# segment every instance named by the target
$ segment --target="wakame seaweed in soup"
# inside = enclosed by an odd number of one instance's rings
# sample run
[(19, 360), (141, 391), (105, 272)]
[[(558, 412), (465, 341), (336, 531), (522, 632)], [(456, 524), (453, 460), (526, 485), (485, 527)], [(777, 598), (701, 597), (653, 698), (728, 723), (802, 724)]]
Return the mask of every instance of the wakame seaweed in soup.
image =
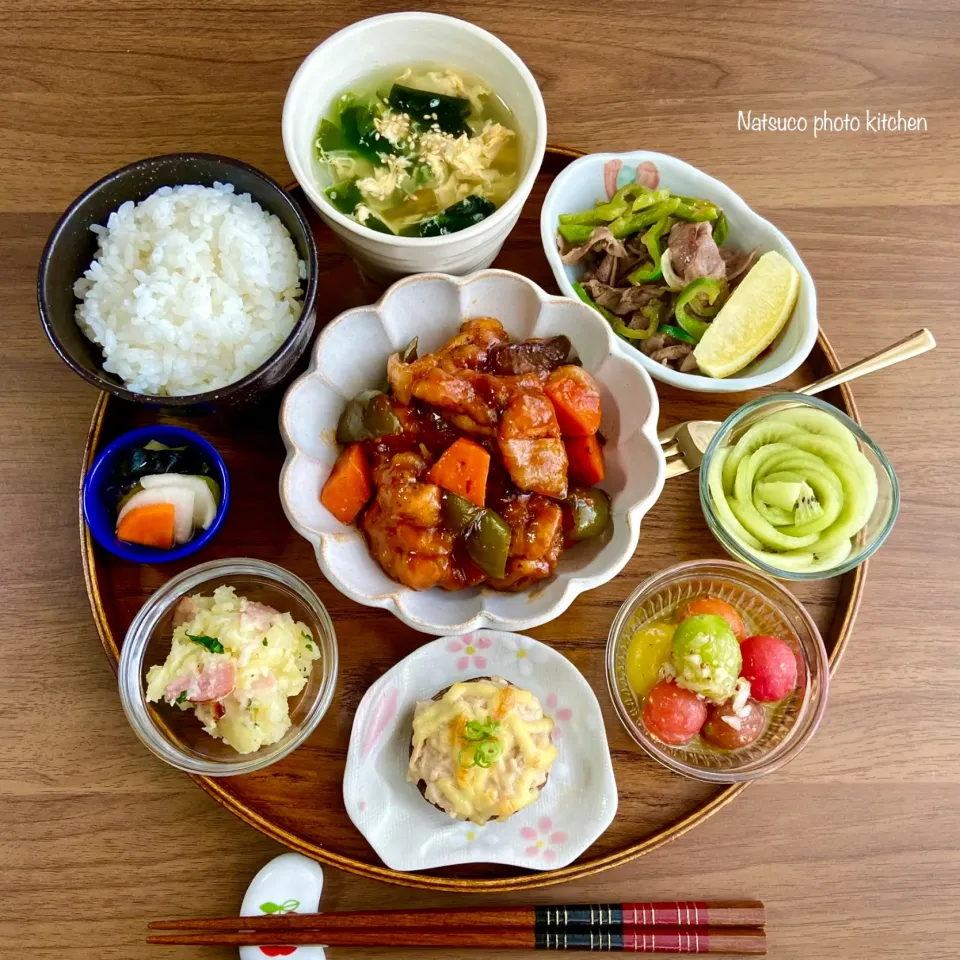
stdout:
[(335, 101), (331, 115), (320, 122), (316, 140), (316, 157), (328, 198), (337, 210), (372, 230), (412, 237), (440, 236), (456, 232), (487, 218), (515, 191), (519, 176), (520, 146), (514, 118), (496, 94), (475, 77), (448, 69), (422, 67), (394, 70), (371, 83), (366, 90), (347, 91)]

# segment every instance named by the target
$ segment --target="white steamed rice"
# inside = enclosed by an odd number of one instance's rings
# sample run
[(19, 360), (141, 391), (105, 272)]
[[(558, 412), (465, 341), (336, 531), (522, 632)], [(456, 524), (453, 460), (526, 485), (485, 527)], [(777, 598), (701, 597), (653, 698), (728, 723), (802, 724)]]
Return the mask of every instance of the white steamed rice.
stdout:
[(149, 395), (182, 396), (213, 390), (239, 380), (257, 368), (277, 350), (293, 328), (302, 310), (300, 282), (307, 274), (289, 232), (275, 215), (266, 212), (247, 194), (235, 195), (233, 185), (216, 183), (212, 188), (195, 185), (162, 188), (140, 203), (128, 201), (109, 217), (107, 226), (92, 226), (100, 241), (97, 256), (73, 289), (80, 301), (75, 318), (86, 336), (102, 348), (105, 370), (119, 376), (131, 390)]

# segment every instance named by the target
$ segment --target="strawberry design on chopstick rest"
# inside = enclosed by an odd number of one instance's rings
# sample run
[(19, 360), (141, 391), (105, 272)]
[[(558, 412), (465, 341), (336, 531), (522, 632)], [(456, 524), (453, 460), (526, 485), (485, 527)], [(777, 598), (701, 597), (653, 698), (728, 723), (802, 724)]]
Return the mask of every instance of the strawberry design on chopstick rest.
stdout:
[[(266, 901), (260, 905), (260, 911), (268, 915), (282, 915), (288, 913), (295, 912), (300, 905), (299, 900), (291, 899), (281, 904), (277, 904), (271, 901)], [(288, 956), (296, 952), (297, 946), (271, 946), (267, 945), (259, 948), (262, 954), (272, 957)]]
[[(322, 868), (312, 860), (295, 853), (288, 853), (276, 857), (264, 866), (253, 879), (245, 895), (240, 912), (240, 916), (281, 915), (297, 912), (304, 913), (318, 913), (323, 882)], [(241, 960), (260, 960), (271, 958), (295, 956), (295, 960), (325, 960), (325, 948), (318, 946), (293, 946), (265, 945), (240, 947), (239, 953)]]

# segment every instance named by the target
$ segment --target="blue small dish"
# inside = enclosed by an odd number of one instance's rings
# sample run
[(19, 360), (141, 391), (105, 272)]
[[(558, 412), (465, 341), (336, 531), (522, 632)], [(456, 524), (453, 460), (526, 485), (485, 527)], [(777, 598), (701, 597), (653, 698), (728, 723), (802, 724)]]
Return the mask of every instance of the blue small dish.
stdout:
[[(97, 457), (84, 479), (82, 497), (84, 517), (92, 535), (104, 549), (123, 559), (139, 563), (161, 563), (181, 559), (202, 549), (217, 533), (224, 521), (230, 501), (230, 487), (228, 474), (223, 458), (210, 443), (191, 430), (174, 426), (156, 425), (127, 432), (108, 445)], [(115, 506), (105, 498), (105, 491), (124, 456), (134, 447), (145, 445), (153, 439), (170, 447), (187, 446), (196, 450), (213, 467), (214, 477), (221, 487), (221, 500), (214, 520), (210, 527), (185, 544), (166, 550), (141, 546), (120, 541), (115, 535), (116, 517)]]

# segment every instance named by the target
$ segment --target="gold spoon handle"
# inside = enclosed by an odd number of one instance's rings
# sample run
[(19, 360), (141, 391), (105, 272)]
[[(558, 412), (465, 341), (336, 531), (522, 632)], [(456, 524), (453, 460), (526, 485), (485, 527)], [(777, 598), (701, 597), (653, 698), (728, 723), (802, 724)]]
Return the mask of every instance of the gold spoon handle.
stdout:
[(837, 372), (799, 389), (794, 392), (806, 395), (813, 395), (919, 355), (933, 349), (937, 344), (930, 330), (922, 328), (904, 339), (880, 351)]

